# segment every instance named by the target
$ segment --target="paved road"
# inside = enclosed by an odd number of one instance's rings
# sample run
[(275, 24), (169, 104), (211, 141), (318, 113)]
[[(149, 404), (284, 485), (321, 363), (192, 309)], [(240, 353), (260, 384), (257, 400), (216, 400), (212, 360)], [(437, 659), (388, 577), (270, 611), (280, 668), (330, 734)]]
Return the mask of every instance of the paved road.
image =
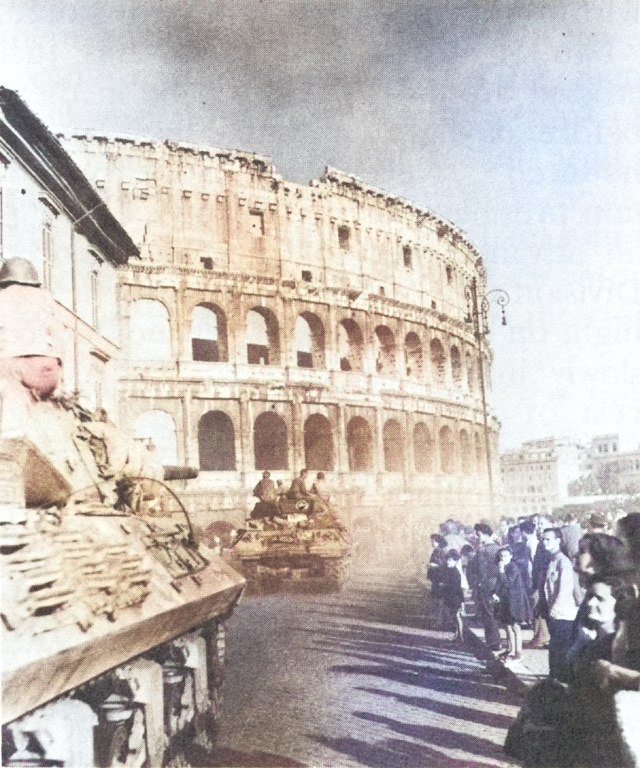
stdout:
[(227, 665), (224, 711), (216, 764), (234, 766), (368, 766), (402, 768), (465, 766), (510, 766), (502, 751), (506, 730), (520, 708), (517, 696), (494, 683), (475, 656), (448, 641), (449, 634), (424, 629), (421, 586), (407, 579), (392, 584), (389, 576), (359, 577), (340, 594), (324, 595), (283, 594), (244, 598), (228, 624)]

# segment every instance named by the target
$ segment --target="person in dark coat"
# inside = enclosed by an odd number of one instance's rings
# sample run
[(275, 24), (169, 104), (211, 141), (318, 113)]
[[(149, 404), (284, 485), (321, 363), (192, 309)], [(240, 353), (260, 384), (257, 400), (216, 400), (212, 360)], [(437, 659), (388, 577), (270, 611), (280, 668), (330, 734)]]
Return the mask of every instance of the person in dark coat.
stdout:
[(461, 573), (458, 567), (458, 562), (460, 558), (459, 553), (454, 549), (450, 549), (446, 556), (446, 567), (441, 570), (440, 594), (445, 607), (449, 613), (450, 618), (455, 625), (455, 633), (453, 638), (453, 642), (463, 642), (463, 635), (462, 605), (464, 600), (464, 595), (461, 582)]
[(497, 555), (498, 575), (493, 599), (497, 604), (496, 612), (501, 625), (506, 629), (507, 639), (507, 656), (514, 659), (522, 659), (522, 624), (530, 621), (531, 613), (527, 592), (524, 586), (520, 570), (514, 561), (511, 550), (507, 547), (501, 547)]
[(501, 647), (499, 625), (495, 618), (492, 598), (495, 588), (498, 572), (496, 557), (499, 547), (493, 540), (493, 532), (491, 527), (484, 523), (477, 523), (474, 528), (479, 540), (479, 547), (467, 566), (467, 578), (473, 593), (478, 615), (484, 624), (485, 642), (493, 652), (498, 652)]
[(445, 607), (442, 601), (441, 587), (447, 558), (447, 543), (445, 537), (440, 534), (432, 534), (430, 538), (431, 540), (432, 550), (427, 571), (427, 578), (431, 583), (430, 593), (428, 603), (429, 624), (434, 628), (440, 628), (444, 622), (444, 615)]

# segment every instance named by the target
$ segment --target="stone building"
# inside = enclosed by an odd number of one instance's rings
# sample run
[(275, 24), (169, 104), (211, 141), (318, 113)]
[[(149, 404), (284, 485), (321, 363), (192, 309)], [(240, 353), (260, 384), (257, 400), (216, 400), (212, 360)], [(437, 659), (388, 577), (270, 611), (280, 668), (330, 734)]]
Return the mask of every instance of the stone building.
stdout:
[[(139, 437), (150, 438), (166, 462), (198, 466), (201, 474), (188, 493), (190, 508), (201, 524), (223, 517), (238, 523), (251, 507), (251, 490), (265, 467), (287, 484), (301, 467), (325, 471), (344, 512), (355, 528), (386, 530), (387, 538), (427, 531), (450, 515), (471, 521), (490, 512), (476, 341), (469, 323), (465, 288), (474, 277), (485, 291), (485, 274), (481, 257), (459, 229), (434, 214), (333, 169), (305, 186), (283, 180), (269, 160), (253, 154), (175, 143), (80, 135), (61, 139), (141, 250), (141, 261), (120, 269), (119, 306), (123, 326), (120, 423)], [(489, 426), (495, 456), (499, 423), (490, 413)], [(490, 383), (491, 352), (484, 348), (484, 372)]]
[(66, 390), (78, 392), (82, 404), (90, 409), (100, 405), (115, 413), (119, 399), (117, 361), (120, 343), (116, 268), (139, 253), (131, 239), (56, 138), (14, 91), (0, 87), (0, 260), (23, 257), (34, 265), (44, 288), (52, 293), (64, 332), (63, 345), (63, 385)]
[(584, 460), (584, 449), (578, 444), (568, 438), (548, 438), (526, 442), (520, 448), (504, 452), (500, 457), (500, 464), (503, 494), (502, 515), (515, 518), (535, 514), (549, 514), (568, 497), (568, 485), (578, 477)]

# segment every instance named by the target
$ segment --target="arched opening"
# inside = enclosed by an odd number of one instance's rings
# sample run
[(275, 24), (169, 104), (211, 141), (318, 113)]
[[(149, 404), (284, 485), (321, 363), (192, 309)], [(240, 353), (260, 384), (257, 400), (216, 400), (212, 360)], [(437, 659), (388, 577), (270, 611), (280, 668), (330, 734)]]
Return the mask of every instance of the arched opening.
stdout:
[(287, 427), (282, 417), (271, 411), (259, 414), (254, 423), (254, 454), (256, 470), (279, 470), (288, 468)]
[(373, 466), (372, 439), (372, 435), (370, 427), (368, 423), (364, 418), (356, 416), (351, 419), (347, 426), (347, 442), (349, 466), (350, 471), (355, 472), (359, 471), (364, 472), (372, 470)]
[(235, 437), (233, 424), (231, 418), (225, 413), (221, 411), (210, 411), (201, 416), (198, 427), (199, 466), (201, 471), (235, 471), (236, 467), (235, 444)]
[(483, 473), (485, 469), (484, 446), (483, 440), (481, 435), (478, 431), (475, 434), (475, 446), (476, 466), (476, 470), (479, 474)]
[(144, 441), (153, 448), (155, 454), (163, 465), (178, 465), (177, 450), (177, 440), (175, 423), (173, 417), (164, 410), (150, 410), (141, 414), (136, 421), (134, 433), (136, 438)]
[(160, 301), (149, 299), (138, 299), (132, 303), (130, 308), (129, 339), (130, 359), (135, 360), (171, 360), (170, 322), (167, 309)]
[(278, 365), (280, 361), (279, 335), (277, 319), (271, 310), (261, 307), (256, 307), (249, 311), (247, 315), (247, 360), (249, 364), (260, 365)]
[(454, 385), (461, 386), (462, 380), (462, 369), (460, 351), (455, 345), (450, 348), (450, 354), (452, 377)]
[(347, 318), (340, 323), (338, 330), (338, 345), (340, 360), (340, 366), (341, 370), (350, 371), (362, 371), (363, 367), (363, 336), (361, 330), (358, 325), (354, 320)]
[(375, 330), (376, 354), (376, 372), (383, 375), (396, 375), (396, 362), (395, 339), (391, 330), (386, 326), (378, 326)]
[(471, 474), (472, 470), (472, 459), (471, 444), (469, 434), (464, 428), (460, 432), (460, 444), (461, 462), (462, 474)]
[(441, 471), (446, 474), (453, 474), (455, 470), (455, 454), (453, 434), (449, 427), (445, 426), (440, 429), (439, 436), (440, 457)]
[(438, 339), (433, 339), (430, 343), (430, 354), (433, 373), (436, 383), (442, 385), (445, 381), (445, 355), (443, 347), (441, 343)]
[(385, 471), (390, 472), (402, 472), (404, 468), (404, 447), (401, 427), (398, 421), (391, 419), (385, 422), (383, 429), (383, 445), (384, 453)]
[(420, 473), (429, 473), (433, 471), (433, 441), (430, 433), (426, 425), (422, 422), (417, 424), (414, 429), (414, 459), (416, 471)]
[(333, 441), (330, 422), (323, 414), (314, 414), (307, 418), (304, 424), (304, 437), (305, 465), (309, 470), (320, 471), (334, 471)]
[(197, 361), (204, 361), (211, 362), (226, 361), (228, 357), (226, 319), (222, 310), (214, 305), (208, 304), (200, 304), (193, 309), (191, 328), (191, 338), (192, 360)]
[(294, 332), (294, 340), (298, 367), (317, 368), (325, 368), (325, 343), (324, 328), (321, 321), (315, 314), (308, 312), (303, 312), (296, 320)]
[(407, 377), (418, 380), (422, 379), (423, 373), (423, 354), (422, 347), (418, 333), (411, 332), (406, 335), (405, 342), (406, 372)]
[(473, 393), (475, 390), (475, 369), (474, 358), (470, 351), (467, 351), (465, 357), (466, 366), (467, 374), (467, 385), (469, 393)]

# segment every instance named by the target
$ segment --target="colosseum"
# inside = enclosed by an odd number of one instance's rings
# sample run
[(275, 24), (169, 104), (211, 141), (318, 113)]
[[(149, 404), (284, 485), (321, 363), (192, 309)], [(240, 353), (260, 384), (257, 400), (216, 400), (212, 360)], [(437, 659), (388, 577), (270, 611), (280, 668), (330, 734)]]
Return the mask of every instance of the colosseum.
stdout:
[[(475, 277), (481, 294), (486, 290), (482, 258), (460, 229), (435, 214), (332, 168), (305, 186), (282, 179), (269, 159), (250, 153), (177, 143), (80, 135), (60, 139), (141, 250), (141, 259), (120, 270), (119, 293), (122, 334), (119, 423), (136, 436), (152, 441), (165, 463), (198, 466), (199, 478), (189, 483), (188, 504), (201, 526), (222, 518), (238, 525), (252, 506), (251, 491), (265, 468), (287, 485), (302, 466), (326, 473), (339, 508), (368, 548), (403, 539), (419, 549), (438, 522), (450, 517), (471, 521), (491, 514), (477, 346), (464, 290)], [(498, 420), (489, 413), (491, 465), (497, 452)], [(491, 351), (483, 344), (483, 371), (489, 389)]]

